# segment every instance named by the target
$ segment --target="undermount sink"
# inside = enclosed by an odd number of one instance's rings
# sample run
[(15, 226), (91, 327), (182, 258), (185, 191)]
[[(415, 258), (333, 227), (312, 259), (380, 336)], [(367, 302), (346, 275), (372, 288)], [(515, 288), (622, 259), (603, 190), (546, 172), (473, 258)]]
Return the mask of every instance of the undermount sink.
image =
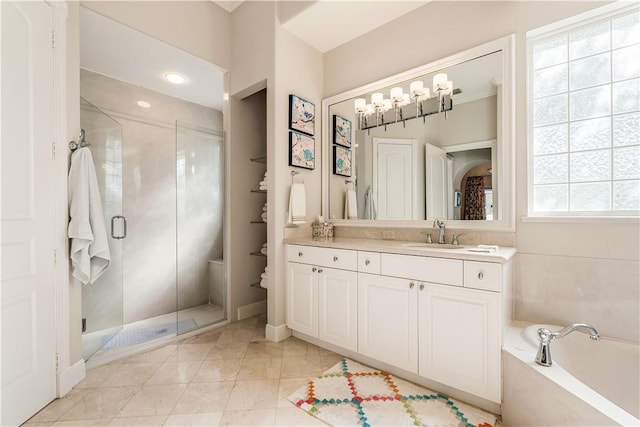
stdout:
[(430, 243), (409, 242), (401, 246), (408, 248), (421, 249), (419, 248), (428, 249), (462, 249), (465, 247), (461, 245), (446, 244)]

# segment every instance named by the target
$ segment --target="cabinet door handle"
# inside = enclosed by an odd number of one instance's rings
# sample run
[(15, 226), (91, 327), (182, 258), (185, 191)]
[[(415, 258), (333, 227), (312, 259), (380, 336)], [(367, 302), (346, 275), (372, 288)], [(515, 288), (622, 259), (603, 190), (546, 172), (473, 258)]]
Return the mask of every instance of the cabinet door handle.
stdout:
[(365, 260), (365, 264), (366, 266), (370, 265), (370, 260), (368, 259)]
[(478, 274), (478, 276), (477, 276), (479, 280), (482, 280), (484, 276), (483, 272), (481, 270)]
[(336, 256), (334, 256), (333, 259), (334, 262), (337, 262), (338, 261), (338, 257)]
[(410, 282), (409, 287), (411, 288), (409, 289), (413, 289), (415, 285), (415, 284), (414, 282)]
[(420, 284), (419, 288), (421, 292), (422, 291), (424, 290), (424, 284)]
[(317, 268), (316, 267), (312, 267), (312, 272), (316, 272), (317, 270)]
[(322, 269), (318, 269), (318, 273), (322, 273), (324, 271)]
[(298, 256), (301, 257), (303, 256), (303, 252), (301, 250), (299, 253), (298, 251)]

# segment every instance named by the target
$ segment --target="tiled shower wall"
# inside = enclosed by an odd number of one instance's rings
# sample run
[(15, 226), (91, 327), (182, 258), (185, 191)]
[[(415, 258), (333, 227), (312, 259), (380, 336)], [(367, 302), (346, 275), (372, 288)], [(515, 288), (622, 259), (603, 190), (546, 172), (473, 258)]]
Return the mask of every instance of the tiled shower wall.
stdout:
[[(127, 323), (176, 311), (175, 310), (208, 303), (207, 261), (222, 258), (223, 166), (222, 112), (194, 104), (81, 69), (81, 96), (107, 113), (123, 126), (123, 211), (128, 223), (128, 236), (123, 241), (124, 322)], [(137, 106), (138, 99), (151, 103), (151, 108), (144, 109)], [(99, 306), (106, 301), (96, 301)]]

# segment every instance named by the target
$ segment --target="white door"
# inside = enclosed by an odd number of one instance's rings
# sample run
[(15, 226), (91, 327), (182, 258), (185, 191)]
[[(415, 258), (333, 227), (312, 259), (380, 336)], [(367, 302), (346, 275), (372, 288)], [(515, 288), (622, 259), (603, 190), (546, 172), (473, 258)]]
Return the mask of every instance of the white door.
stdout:
[(435, 218), (448, 219), (448, 191), (449, 185), (448, 180), (449, 170), (447, 156), (446, 152), (440, 148), (430, 144), (426, 144), (425, 149), (425, 175), (426, 205), (426, 219)]
[(51, 41), (53, 14), (52, 7), (43, 1), (1, 1), (2, 44), (1, 49), (1, 85), (2, 89), (1, 114), (1, 222), (2, 226), (1, 285), (2, 371), (2, 425), (16, 425), (23, 422), (56, 397), (56, 352), (54, 262), (54, 197), (52, 146), (54, 138), (53, 101), (53, 52)]
[(416, 178), (417, 174), (417, 142), (412, 140), (373, 138), (373, 190), (377, 197), (377, 219), (409, 220), (417, 219), (417, 211), (418, 207)]
[(440, 382), (495, 402), (500, 402), (501, 369), (500, 364), (500, 293), (428, 283), (421, 283), (419, 294), (419, 374), (432, 380)]
[(319, 267), (318, 271), (319, 307), (319, 339), (353, 351), (357, 351), (357, 272), (329, 268)]
[(406, 279), (359, 273), (358, 278), (358, 338), (359, 352), (365, 355), (415, 373), (418, 371), (418, 345), (417, 282)]
[(318, 280), (317, 267), (307, 264), (288, 262), (287, 293), (287, 325), (290, 329), (318, 338)]

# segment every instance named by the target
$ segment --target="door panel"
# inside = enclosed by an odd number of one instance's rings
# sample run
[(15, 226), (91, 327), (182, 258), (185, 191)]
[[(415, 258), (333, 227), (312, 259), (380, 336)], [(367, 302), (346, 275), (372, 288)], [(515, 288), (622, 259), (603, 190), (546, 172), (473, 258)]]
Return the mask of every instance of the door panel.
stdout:
[(54, 165), (51, 152), (54, 139), (53, 110), (53, 51), (50, 40), (52, 30), (53, 8), (44, 2), (1, 1), (2, 55), (1, 83), (2, 89), (2, 140), (1, 157), (2, 205), (1, 211), (2, 231), (1, 283), (2, 365), (2, 425), (15, 425), (23, 422), (55, 398), (56, 372), (54, 253)]
[(321, 267), (318, 274), (319, 302), (319, 339), (353, 351), (357, 351), (357, 272)]

